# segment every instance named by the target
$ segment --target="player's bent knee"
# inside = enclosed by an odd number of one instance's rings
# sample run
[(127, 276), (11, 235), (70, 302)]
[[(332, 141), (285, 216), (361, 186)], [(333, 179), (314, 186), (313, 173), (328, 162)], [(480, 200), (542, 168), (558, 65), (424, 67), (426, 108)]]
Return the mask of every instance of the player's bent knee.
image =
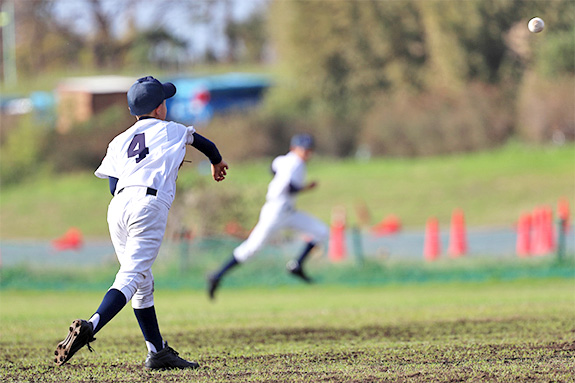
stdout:
[(233, 251), (233, 255), (238, 263), (243, 263), (245, 262), (259, 251), (263, 246), (262, 244), (249, 244), (246, 242), (244, 242)]
[(154, 285), (153, 278), (146, 278), (145, 282), (141, 284), (141, 285), (138, 289), (134, 295), (132, 299), (132, 307), (135, 309), (142, 309), (150, 307), (154, 305)]
[[(128, 302), (131, 298), (132, 299), (142, 285), (147, 279), (143, 274), (134, 272), (125, 272), (121, 270), (116, 276), (116, 278), (111, 288), (116, 289), (122, 292), (126, 297)], [(153, 280), (149, 281), (153, 284)]]
[(154, 299), (153, 294), (148, 295), (144, 296), (138, 296), (138, 294), (135, 294), (132, 300), (132, 305), (133, 309), (145, 309), (154, 306)]
[(234, 251), (233, 255), (237, 262), (239, 263), (243, 263), (247, 261), (254, 253), (253, 252), (249, 253), (246, 252), (236, 253)]

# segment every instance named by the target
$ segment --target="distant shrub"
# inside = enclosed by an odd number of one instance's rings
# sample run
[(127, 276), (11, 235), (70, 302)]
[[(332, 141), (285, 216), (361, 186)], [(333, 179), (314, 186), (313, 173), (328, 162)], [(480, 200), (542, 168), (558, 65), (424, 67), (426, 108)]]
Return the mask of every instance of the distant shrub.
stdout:
[(294, 133), (303, 131), (310, 132), (310, 122), (306, 123), (302, 120), (297, 120), (280, 115), (270, 115), (257, 111), (247, 114), (228, 115), (215, 118), (206, 128), (199, 128), (199, 132), (215, 142), (225, 158), (231, 161), (242, 161), (250, 159), (275, 156), (288, 151), (290, 138)]
[(98, 167), (106, 153), (108, 144), (114, 137), (128, 128), (136, 121), (122, 106), (114, 106), (107, 109), (85, 123), (78, 124), (72, 128), (69, 132), (61, 133), (57, 131), (53, 131), (48, 138), (49, 142), (49, 146), (45, 154), (46, 158), (54, 165), (55, 170), (61, 172), (90, 169), (94, 170)]
[(15, 125), (5, 137), (0, 148), (0, 182), (5, 185), (19, 182), (48, 168), (48, 165), (43, 161), (42, 154), (45, 143), (45, 138), (48, 134), (48, 127), (44, 126), (36, 121), (32, 115), (26, 115), (13, 121)]
[(575, 140), (575, 76), (565, 76), (561, 78), (551, 79), (530, 71), (525, 77), (518, 97), (517, 116), (517, 130), (520, 137), (527, 141), (538, 143), (548, 142), (553, 140), (558, 143)]
[(511, 134), (512, 128), (513, 109), (508, 106), (500, 91), (493, 87), (482, 84), (472, 84), (457, 93), (439, 90), (432, 90), (425, 93), (389, 95), (381, 96), (365, 119), (360, 143), (374, 155), (403, 156), (437, 155), (443, 153), (465, 152), (483, 149), (499, 145)]
[[(208, 236), (221, 235), (227, 231), (229, 225), (236, 225), (237, 231), (245, 235), (255, 222), (265, 195), (265, 189), (252, 193), (245, 193), (245, 189), (236, 189), (216, 184), (209, 177), (194, 180), (193, 185), (187, 185), (181, 181), (178, 186), (178, 191), (171, 214), (167, 232), (169, 236), (184, 230), (190, 230), (194, 236)], [(210, 165), (206, 164), (206, 170)]]
[(541, 45), (537, 46), (536, 55), (536, 66), (538, 71), (547, 77), (551, 78), (568, 74), (575, 75), (575, 26), (568, 30), (549, 34)]

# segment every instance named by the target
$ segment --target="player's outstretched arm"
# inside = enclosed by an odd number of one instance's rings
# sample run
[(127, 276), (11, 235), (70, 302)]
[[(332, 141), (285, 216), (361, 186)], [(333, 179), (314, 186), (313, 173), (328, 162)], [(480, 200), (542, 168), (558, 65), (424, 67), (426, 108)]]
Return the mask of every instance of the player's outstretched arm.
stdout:
[(317, 188), (317, 182), (315, 181), (308, 183), (302, 187), (300, 187), (294, 186), (291, 182), (289, 185), (289, 193), (292, 194), (298, 193), (310, 190), (315, 188), (316, 186)]
[(194, 140), (191, 145), (200, 151), (210, 159), (211, 165), (212, 175), (214, 180), (218, 182), (224, 180), (227, 173), (228, 165), (222, 158), (215, 144), (208, 139), (202, 136), (195, 132), (194, 134), (193, 132)]
[(317, 181), (311, 181), (313, 182), (309, 182), (306, 186), (305, 189), (307, 190), (311, 190), (317, 187), (318, 184)]
[(217, 164), (212, 164), (211, 166), (213, 179), (218, 182), (224, 180), (226, 175), (227, 175), (228, 164), (223, 160)]

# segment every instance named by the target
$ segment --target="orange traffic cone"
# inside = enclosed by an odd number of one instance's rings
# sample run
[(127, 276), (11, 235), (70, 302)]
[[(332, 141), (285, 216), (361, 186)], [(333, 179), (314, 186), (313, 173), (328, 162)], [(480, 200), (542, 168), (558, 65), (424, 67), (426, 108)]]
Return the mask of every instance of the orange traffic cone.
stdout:
[(343, 260), (346, 256), (345, 231), (345, 225), (346, 217), (344, 208), (334, 208), (332, 215), (332, 223), (330, 229), (330, 235), (328, 247), (328, 252), (329, 258), (333, 261), (339, 261)]
[(372, 228), (373, 235), (381, 236), (393, 234), (398, 233), (401, 229), (401, 222), (397, 216), (393, 215), (389, 215)]
[(542, 209), (538, 207), (533, 210), (532, 216), (533, 218), (532, 247), (533, 254), (540, 255), (544, 253), (543, 234), (544, 229), (543, 228), (543, 224)]
[(439, 236), (439, 227), (437, 219), (434, 217), (428, 219), (426, 226), (424, 244), (424, 256), (425, 260), (430, 261), (436, 260), (439, 256), (441, 251)]
[(76, 250), (80, 249), (83, 245), (83, 237), (81, 231), (75, 227), (71, 227), (63, 236), (53, 241), (52, 242), (53, 247), (58, 250), (67, 250), (69, 249)]
[(541, 207), (534, 210), (534, 222), (533, 245), (533, 253), (537, 255), (545, 255), (554, 251), (555, 247), (553, 224), (552, 212), (549, 207)]
[(543, 211), (543, 217), (544, 227), (543, 238), (544, 250), (546, 254), (551, 253), (555, 251), (555, 233), (553, 219), (553, 213), (551, 207), (546, 207)]
[(532, 219), (531, 214), (525, 213), (520, 216), (517, 226), (517, 232), (516, 251), (518, 256), (523, 257), (529, 256), (531, 253), (531, 231)]
[(465, 255), (467, 251), (466, 233), (464, 215), (462, 209), (457, 209), (453, 212), (452, 217), (450, 233), (450, 240), (448, 249), (448, 253), (453, 257), (459, 257)]

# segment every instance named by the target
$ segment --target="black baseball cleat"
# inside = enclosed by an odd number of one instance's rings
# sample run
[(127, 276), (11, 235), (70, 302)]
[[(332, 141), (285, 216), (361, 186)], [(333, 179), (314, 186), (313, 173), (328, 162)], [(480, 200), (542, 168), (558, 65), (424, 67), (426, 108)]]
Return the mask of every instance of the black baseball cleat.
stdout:
[(196, 362), (191, 362), (184, 359), (180, 357), (177, 351), (170, 347), (166, 344), (162, 350), (158, 352), (154, 352), (150, 351), (148, 354), (144, 364), (146, 369), (154, 370), (177, 369), (188, 369), (186, 368), (195, 369), (200, 365)]
[(93, 335), (93, 324), (87, 321), (80, 319), (75, 319), (69, 327), (69, 332), (66, 338), (59, 343), (54, 353), (56, 357), (55, 357), (54, 361), (56, 365), (60, 366), (67, 362), (74, 354), (84, 346), (87, 345), (91, 353), (93, 350), (89, 343), (96, 340)]
[(293, 275), (299, 278), (308, 283), (313, 283), (313, 280), (307, 276), (304, 272), (302, 267), (301, 264), (296, 261), (291, 260), (287, 263), (286, 267), (288, 271), (289, 272)]
[(207, 278), (208, 286), (208, 294), (210, 299), (213, 300), (215, 299), (215, 292), (217, 289), (219, 285), (220, 281), (221, 280), (213, 275), (211, 275)]

